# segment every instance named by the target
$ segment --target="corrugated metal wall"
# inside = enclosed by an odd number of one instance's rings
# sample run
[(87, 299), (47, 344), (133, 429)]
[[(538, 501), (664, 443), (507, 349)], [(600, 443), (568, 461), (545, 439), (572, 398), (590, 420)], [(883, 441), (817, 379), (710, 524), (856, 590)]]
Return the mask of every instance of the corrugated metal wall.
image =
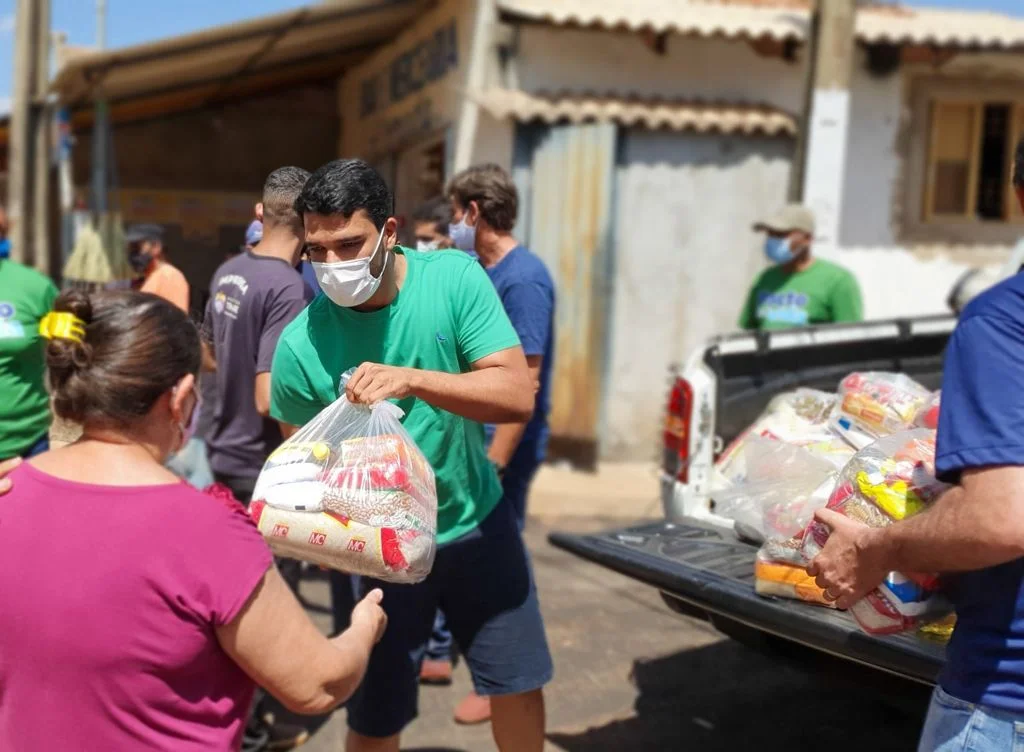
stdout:
[(529, 175), (525, 177), (521, 158), (517, 176), (524, 193), (524, 211), (520, 224), (529, 247), (545, 261), (557, 285), (556, 346), (552, 391), (551, 440), (548, 456), (566, 458), (586, 467), (596, 462), (602, 411), (611, 293), (611, 238), (614, 214), (612, 210), (617, 128), (611, 124), (557, 125), (539, 130), (527, 128)]

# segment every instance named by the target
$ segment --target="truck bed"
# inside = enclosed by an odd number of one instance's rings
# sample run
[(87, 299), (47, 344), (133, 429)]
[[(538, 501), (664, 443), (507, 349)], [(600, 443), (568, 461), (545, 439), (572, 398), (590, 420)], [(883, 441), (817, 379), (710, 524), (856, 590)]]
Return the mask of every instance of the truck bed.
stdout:
[(709, 621), (743, 625), (744, 627), (925, 685), (934, 685), (945, 659), (945, 645), (919, 637), (913, 633), (876, 637), (862, 632), (849, 614), (786, 599), (761, 597), (754, 592), (754, 567), (756, 548), (737, 539), (730, 532), (694, 521), (672, 523), (662, 521), (591, 535), (551, 534), (550, 542), (557, 547), (661, 590), (671, 599), (678, 599)]

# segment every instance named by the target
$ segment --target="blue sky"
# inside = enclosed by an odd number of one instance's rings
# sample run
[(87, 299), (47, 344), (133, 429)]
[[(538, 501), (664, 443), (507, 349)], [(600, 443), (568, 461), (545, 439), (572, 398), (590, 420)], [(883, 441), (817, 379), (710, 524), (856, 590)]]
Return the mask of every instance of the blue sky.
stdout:
[[(108, 30), (108, 47), (119, 47), (275, 12), (311, 3), (315, 0), (107, 0)], [(70, 44), (91, 45), (95, 39), (95, 0), (52, 0), (53, 29), (68, 32)], [(12, 35), (16, 0), (0, 0), (0, 113), (8, 110), (13, 60)], [(1024, 0), (903, 0), (908, 5), (992, 10), (1024, 16)]]

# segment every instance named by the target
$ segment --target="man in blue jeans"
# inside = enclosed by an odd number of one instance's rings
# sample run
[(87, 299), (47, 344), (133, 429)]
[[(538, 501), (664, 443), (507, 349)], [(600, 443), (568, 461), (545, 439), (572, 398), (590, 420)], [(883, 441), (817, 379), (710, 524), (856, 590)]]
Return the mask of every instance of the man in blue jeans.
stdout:
[[(816, 516), (833, 529), (828, 544), (807, 570), (840, 606), (846, 608), (879, 584), (889, 570), (950, 573), (945, 583), (959, 618), (947, 652), (947, 663), (934, 694), (920, 742), (920, 752), (982, 752), (1017, 749), (1024, 743), (1024, 273), (1019, 273), (973, 300), (965, 309), (949, 343), (944, 368), (936, 460), (938, 478), (956, 485), (924, 513), (882, 529), (869, 528), (826, 509)], [(1015, 154), (1014, 188), (1024, 208), (1024, 139)]]
[[(449, 233), (456, 247), (464, 251), (475, 251), (498, 293), (507, 314), (521, 341), (537, 390), (534, 413), (529, 422), (487, 426), (488, 454), (502, 481), (504, 503), (511, 507), (521, 532), (525, 524), (526, 505), (530, 484), (546, 453), (548, 434), (547, 418), (550, 408), (550, 387), (553, 359), (555, 293), (553, 281), (543, 262), (512, 236), (518, 209), (518, 194), (512, 178), (498, 165), (486, 164), (467, 169), (453, 178), (448, 189), (453, 221)], [(421, 675), (423, 683), (449, 683), (452, 675), (451, 637), (446, 628), (444, 614), (439, 611)], [(472, 692), (455, 710), (456, 722), (469, 724), (487, 721), (490, 717), (490, 702)]]

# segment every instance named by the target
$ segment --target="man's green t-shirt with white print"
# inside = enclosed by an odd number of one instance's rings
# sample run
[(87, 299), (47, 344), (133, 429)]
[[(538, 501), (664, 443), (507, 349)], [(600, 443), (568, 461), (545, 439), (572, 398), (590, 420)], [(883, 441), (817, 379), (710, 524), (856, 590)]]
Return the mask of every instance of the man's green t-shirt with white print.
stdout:
[[(339, 378), (348, 370), (366, 362), (458, 374), (469, 372), (471, 363), (520, 343), (490, 279), (477, 261), (461, 251), (442, 251), (423, 254), (399, 249), (406, 260), (406, 276), (397, 297), (388, 307), (372, 312), (359, 312), (336, 305), (325, 295), (320, 295), (282, 332), (274, 358), (271, 379), (271, 417), (301, 427), (339, 396)], [(447, 543), (475, 529), (495, 508), (503, 493), (495, 469), (487, 457), (483, 426), (411, 397), (396, 402), (405, 413), (403, 424), (435, 470), (438, 496), (438, 543)]]
[(49, 278), (31, 268), (9, 260), (0, 260), (0, 396), (0, 460), (20, 455), (45, 436), (51, 421), (49, 398), (45, 385), (45, 343), (38, 331), (40, 319), (50, 311), (58, 294), (57, 288)]
[(757, 278), (749, 294), (739, 321), (740, 328), (766, 330), (781, 329), (818, 324), (862, 321), (862, 305), (860, 289), (854, 276), (847, 270), (826, 260), (816, 259), (807, 269), (790, 273), (781, 266), (774, 266), (767, 269)]

